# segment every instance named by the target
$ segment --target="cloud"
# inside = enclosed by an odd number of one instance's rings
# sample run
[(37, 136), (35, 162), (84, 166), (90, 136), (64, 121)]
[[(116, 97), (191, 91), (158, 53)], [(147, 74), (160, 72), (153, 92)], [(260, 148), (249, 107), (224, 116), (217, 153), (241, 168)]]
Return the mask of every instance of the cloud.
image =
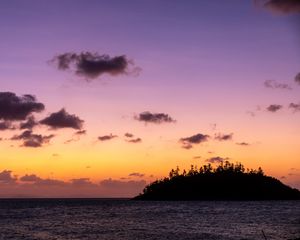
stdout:
[(236, 143), (236, 145), (245, 146), (250, 146), (250, 144), (245, 142), (238, 142), (240, 143)]
[(117, 137), (119, 136), (111, 134), (109, 135), (100, 136), (99, 135), (98, 140), (103, 141), (107, 141)]
[(189, 149), (193, 148), (193, 145), (189, 143), (183, 143), (182, 148), (189, 150)]
[(76, 132), (75, 131), (75, 135), (84, 135), (88, 132), (85, 130), (80, 130)]
[(233, 133), (229, 134), (222, 134), (220, 133), (215, 135), (215, 140), (222, 141), (227, 141), (232, 140), (233, 136)]
[(117, 75), (135, 73), (141, 70), (136, 67), (130, 68), (135, 65), (132, 60), (130, 60), (124, 55), (112, 57), (108, 55), (99, 55), (98, 53), (84, 52), (78, 54), (69, 52), (67, 53), (61, 54), (54, 57), (50, 62), (55, 63), (58, 69), (63, 71), (68, 70), (74, 71), (76, 75), (84, 77), (88, 79), (94, 79), (105, 73), (113, 76)]
[(16, 121), (25, 120), (31, 113), (36, 112), (40, 112), (44, 110), (45, 106), (41, 103), (36, 101), (36, 98), (32, 95), (26, 94), (28, 95), (18, 96), (14, 93), (10, 92), (0, 92), (0, 119), (5, 120), (12, 121)]
[(281, 109), (282, 109), (283, 106), (281, 105), (272, 104), (270, 105), (266, 108), (267, 111), (272, 112), (276, 112)]
[(137, 116), (135, 116), (135, 119), (142, 122), (149, 123), (159, 124), (164, 123), (171, 123), (176, 121), (167, 114), (163, 113), (153, 113), (146, 111), (141, 113)]
[(292, 88), (289, 84), (279, 83), (274, 80), (267, 80), (264, 82), (264, 86), (267, 88), (276, 89), (281, 89), (292, 90)]
[(10, 121), (3, 121), (1, 122), (0, 123), (0, 131), (11, 130), (15, 130), (15, 128)]
[(294, 112), (300, 111), (300, 104), (290, 103), (289, 106), (290, 109), (294, 110)]
[(212, 157), (206, 160), (207, 162), (212, 163), (221, 163), (227, 160), (229, 160), (229, 158), (223, 158), (218, 156), (216, 157)]
[(2, 170), (4, 171), (0, 172), (0, 183), (8, 184), (15, 183), (17, 179), (16, 177), (12, 176), (12, 171), (8, 170)]
[(26, 122), (21, 122), (20, 125), (20, 129), (27, 129), (31, 130), (33, 128), (37, 125), (38, 125), (38, 122), (36, 122), (34, 117), (33, 116), (29, 116)]
[(76, 131), (73, 135), (72, 138), (67, 140), (63, 143), (68, 144), (70, 144), (68, 143), (79, 141), (81, 136), (86, 134), (88, 132), (85, 130), (80, 130)]
[(81, 129), (84, 122), (84, 120), (81, 120), (78, 116), (67, 113), (65, 109), (64, 108), (59, 111), (51, 114), (47, 117), (40, 121), (41, 124), (47, 125), (53, 129), (64, 128), (71, 128), (80, 130)]
[(194, 156), (193, 159), (201, 159), (203, 157), (199, 156)]
[(55, 179), (51, 179), (47, 178), (49, 179), (41, 179), (35, 182), (36, 185), (51, 186), (63, 186), (67, 184), (63, 181)]
[(56, 135), (51, 134), (46, 136), (38, 134), (33, 134), (31, 130), (27, 130), (25, 131), (19, 135), (16, 135), (11, 138), (11, 140), (23, 140), (23, 145), (20, 146), (29, 147), (41, 147), (45, 144), (50, 142), (49, 141)]
[(97, 198), (102, 197), (131, 197), (135, 196), (142, 191), (147, 182), (141, 179), (137, 181), (122, 181), (109, 178), (98, 183), (94, 183), (88, 178), (75, 178), (68, 181), (63, 181), (58, 179), (46, 178), (45, 179), (40, 177), (35, 174), (26, 174), (19, 178), (12, 175), (12, 171), (8, 170), (0, 171), (0, 197), (4, 197), (8, 198), (15, 197), (54, 197), (58, 198), (65, 197), (92, 197)]
[(135, 172), (131, 173), (127, 176), (132, 177), (140, 177), (140, 178), (145, 176), (146, 175), (141, 173)]
[(270, 0), (264, 4), (264, 6), (265, 8), (274, 12), (277, 13), (285, 14), (300, 13), (300, 1), (298, 0)]
[(132, 143), (138, 143), (142, 142), (142, 139), (140, 138), (137, 138), (133, 139), (127, 140), (127, 142)]
[(298, 84), (300, 84), (300, 73), (298, 73), (295, 78), (295, 82)]
[(181, 146), (186, 149), (189, 149), (193, 147), (193, 144), (198, 144), (208, 141), (209, 137), (209, 135), (206, 135), (204, 134), (199, 133), (194, 135), (193, 136), (182, 138), (178, 141), (180, 142), (184, 145)]
[(25, 182), (36, 182), (41, 180), (41, 178), (34, 174), (30, 174), (30, 175), (27, 174), (25, 175), (19, 178), (21, 179), (18, 180)]
[(129, 133), (125, 133), (124, 136), (128, 138), (133, 138), (135, 136), (133, 134)]
[(79, 178), (77, 179), (71, 179), (71, 184), (76, 185), (74, 186), (79, 186), (79, 187), (90, 185), (94, 185), (90, 180), (89, 178)]

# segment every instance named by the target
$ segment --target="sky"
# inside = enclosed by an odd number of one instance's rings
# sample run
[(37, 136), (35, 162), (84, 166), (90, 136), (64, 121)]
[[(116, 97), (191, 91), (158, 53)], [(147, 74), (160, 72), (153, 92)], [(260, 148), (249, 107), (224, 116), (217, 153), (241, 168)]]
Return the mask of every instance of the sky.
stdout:
[(142, 1), (102, 0), (24, 1), (0, 1), (0, 152), (0, 197), (131, 197), (141, 192), (144, 186), (167, 175), (172, 168), (188, 169), (190, 165), (217, 164), (223, 161), (240, 162), (248, 168), (262, 167), (265, 173), (272, 176), (293, 187), (300, 189), (300, 97), (300, 34), (299, 29), (300, 15), (300, 2), (296, 0), (227, 0), (188, 0)]

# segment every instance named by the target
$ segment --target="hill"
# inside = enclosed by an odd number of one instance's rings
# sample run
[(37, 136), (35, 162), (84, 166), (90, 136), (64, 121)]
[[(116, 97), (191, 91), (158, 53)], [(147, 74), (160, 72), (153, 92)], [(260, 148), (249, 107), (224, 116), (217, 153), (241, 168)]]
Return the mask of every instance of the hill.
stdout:
[(176, 170), (172, 169), (168, 177), (154, 182), (145, 187), (142, 194), (138, 195), (133, 199), (137, 200), (292, 200), (300, 199), (300, 191), (292, 188), (284, 184), (277, 179), (269, 176), (266, 176), (261, 168), (257, 170), (249, 169), (246, 170), (242, 164), (238, 163), (234, 164), (227, 161), (214, 168), (210, 164), (202, 166), (198, 169), (192, 165), (190, 170), (188, 172), (184, 170), (181, 174), (178, 166)]

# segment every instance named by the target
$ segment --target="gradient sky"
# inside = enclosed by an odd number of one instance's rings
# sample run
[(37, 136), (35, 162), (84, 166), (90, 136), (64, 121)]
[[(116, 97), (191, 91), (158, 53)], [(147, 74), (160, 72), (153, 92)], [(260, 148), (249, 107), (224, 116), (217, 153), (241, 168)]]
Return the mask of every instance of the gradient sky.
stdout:
[[(22, 1), (0, 1), (0, 92), (11, 92), (19, 96), (26, 94), (34, 95), (46, 107), (42, 113), (33, 113), (38, 121), (63, 108), (70, 114), (74, 114), (84, 121), (83, 129), (87, 131), (86, 135), (74, 136), (75, 130), (70, 128), (53, 129), (40, 125), (32, 129), (35, 134), (56, 135), (49, 142), (40, 147), (23, 147), (21, 142), (10, 138), (23, 132), (19, 129), (0, 131), (0, 190), (0, 197), (15, 196), (82, 196), (115, 197), (132, 196), (140, 192), (145, 184), (167, 175), (170, 169), (175, 167), (188, 168), (192, 164), (200, 166), (217, 157), (243, 163), (246, 167), (255, 168), (262, 167), (267, 175), (271, 175), (292, 186), (300, 189), (300, 110), (289, 108), (289, 103), (300, 104), (300, 82), (295, 82), (295, 77), (300, 71), (300, 54), (299, 11), (281, 12), (263, 6), (274, 1), (208, 0), (199, 1), (193, 0), (186, 1), (172, 0), (160, 1), (120, 0), (94, 1), (77, 0), (49, 1), (32, 0)], [(134, 62), (134, 66), (139, 68), (138, 74), (101, 75), (97, 78), (88, 80), (69, 71), (60, 71), (51, 61), (54, 57), (67, 52), (77, 53), (88, 52), (106, 54), (112, 57), (123, 55)], [(147, 123), (134, 119), (141, 113), (146, 111), (167, 114), (177, 122)], [(209, 135), (209, 140), (199, 144), (193, 144), (191, 149), (183, 149), (181, 140), (199, 133)], [(130, 133), (143, 141), (136, 143), (126, 142), (125, 133)], [(110, 140), (100, 141), (97, 137), (111, 134), (119, 136)], [(231, 134), (232, 138), (219, 142), (214, 136)], [(282, 105), (281, 109), (271, 112), (266, 109), (271, 105)], [(32, 178), (27, 181), (20, 180), (26, 174)], [(273, 87), (264, 86), (269, 79)], [(247, 142), (247, 146), (236, 144)]]

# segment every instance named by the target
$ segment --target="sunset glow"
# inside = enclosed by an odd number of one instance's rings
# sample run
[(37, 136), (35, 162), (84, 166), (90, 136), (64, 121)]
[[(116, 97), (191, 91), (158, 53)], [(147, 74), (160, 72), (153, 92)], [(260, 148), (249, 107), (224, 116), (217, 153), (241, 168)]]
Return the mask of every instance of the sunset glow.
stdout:
[[(300, 189), (300, 76), (300, 50), (299, 11), (282, 11), (275, 5), (236, 0), (224, 1), (121, 1), (117, 0), (109, 1), (84, 0), (44, 1), (33, 0), (23, 1), (0, 1), (0, 153), (0, 197), (131, 197), (141, 192), (146, 184), (166, 176), (172, 168), (188, 169), (190, 165), (217, 164), (223, 161), (240, 162), (249, 168), (261, 167), (267, 175), (274, 176), (290, 186)], [(33, 116), (32, 126), (20, 126)]]

